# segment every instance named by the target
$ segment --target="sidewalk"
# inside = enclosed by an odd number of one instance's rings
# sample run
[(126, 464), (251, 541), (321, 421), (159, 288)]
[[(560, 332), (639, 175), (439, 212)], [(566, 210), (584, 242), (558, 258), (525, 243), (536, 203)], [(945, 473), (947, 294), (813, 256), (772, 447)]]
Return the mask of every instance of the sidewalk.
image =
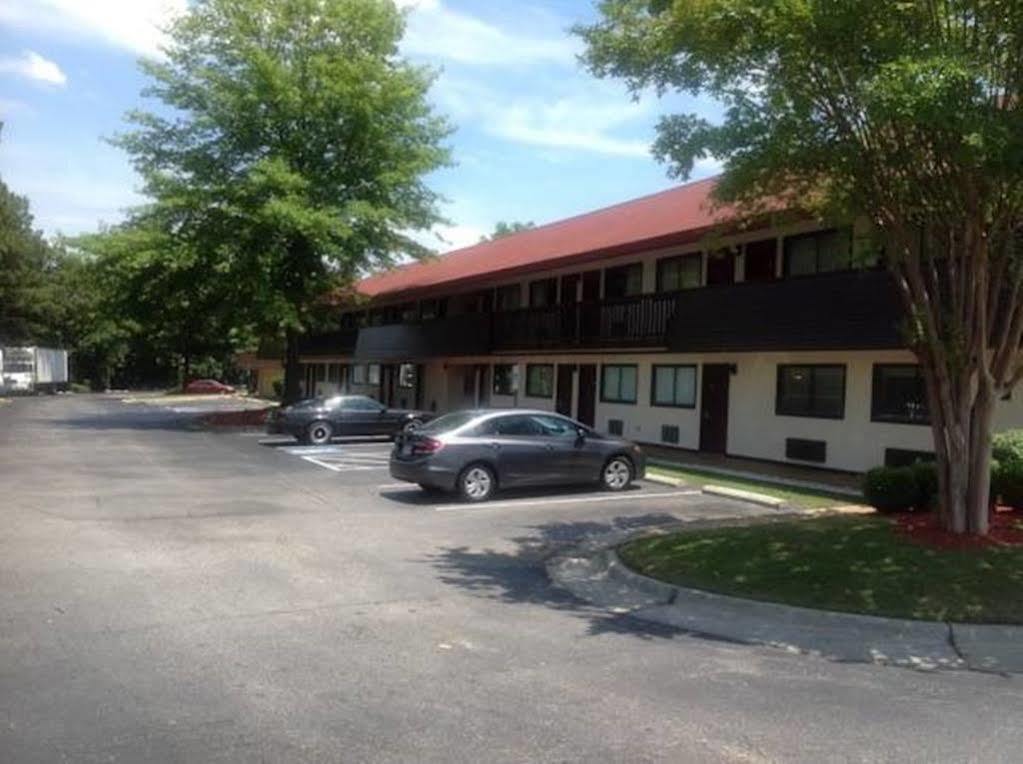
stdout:
[(654, 445), (642, 445), (651, 466), (675, 467), (776, 484), (780, 486), (788, 486), (848, 495), (855, 498), (861, 495), (860, 489), (861, 475), (793, 464), (767, 462), (753, 459), (677, 449)]

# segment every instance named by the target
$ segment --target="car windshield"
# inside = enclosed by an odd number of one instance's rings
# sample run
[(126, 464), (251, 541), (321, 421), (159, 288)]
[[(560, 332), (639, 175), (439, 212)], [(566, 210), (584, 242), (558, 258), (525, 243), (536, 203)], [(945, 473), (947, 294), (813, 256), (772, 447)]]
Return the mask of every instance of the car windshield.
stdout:
[(431, 434), (435, 434), (452, 431), (461, 427), (473, 420), (477, 418), (478, 414), (471, 412), (453, 412), (440, 417), (419, 428), (416, 432)]

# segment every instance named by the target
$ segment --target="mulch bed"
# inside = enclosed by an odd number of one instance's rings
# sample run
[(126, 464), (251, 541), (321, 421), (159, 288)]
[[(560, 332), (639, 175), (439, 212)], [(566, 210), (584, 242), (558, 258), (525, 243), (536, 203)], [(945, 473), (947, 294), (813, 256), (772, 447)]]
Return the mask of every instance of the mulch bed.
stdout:
[(1023, 517), (1010, 509), (1001, 507), (992, 512), (989, 535), (985, 537), (970, 535), (956, 535), (942, 529), (937, 513), (930, 512), (922, 514), (902, 514), (895, 519), (897, 530), (911, 542), (940, 549), (962, 550), (1006, 546), (1023, 546)]
[(206, 426), (213, 427), (256, 427), (265, 425), (268, 414), (272, 407), (262, 409), (254, 409), (238, 411), (218, 412), (211, 412), (198, 417), (201, 423)]

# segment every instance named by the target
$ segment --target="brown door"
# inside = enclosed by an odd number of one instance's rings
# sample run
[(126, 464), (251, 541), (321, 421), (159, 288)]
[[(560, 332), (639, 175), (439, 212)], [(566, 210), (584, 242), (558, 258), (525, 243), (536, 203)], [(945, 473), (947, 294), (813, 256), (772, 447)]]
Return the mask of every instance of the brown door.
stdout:
[(591, 427), (595, 426), (596, 375), (596, 364), (583, 364), (578, 367), (578, 381), (578, 399), (576, 419), (580, 422)]
[(729, 250), (725, 250), (720, 252), (710, 254), (707, 261), (707, 286), (730, 284), (734, 283), (735, 279), (735, 255)]
[(775, 239), (770, 239), (748, 243), (745, 248), (744, 263), (745, 268), (744, 277), (745, 282), (761, 282), (775, 280), (775, 266), (777, 246)]
[(582, 293), (581, 300), (583, 304), (580, 310), (580, 334), (582, 339), (594, 339), (600, 336), (600, 305), (601, 271), (590, 271), (582, 274)]
[(701, 409), (700, 450), (715, 453), (727, 453), (727, 433), (731, 366), (726, 364), (703, 365), (703, 376), (701, 392)]
[(381, 365), (380, 374), (380, 388), (381, 386), (380, 401), (386, 406), (393, 407), (395, 398), (395, 386), (396, 378), (395, 367), (389, 364)]
[(478, 406), (482, 408), (488, 407), (490, 403), (491, 384), (490, 377), (490, 367), (487, 365), (477, 365), (477, 394)]
[(569, 274), (561, 277), (559, 302), (561, 306), (560, 311), (560, 324), (561, 340), (573, 342), (577, 336), (578, 318), (577, 295), (580, 274)]
[(571, 416), (572, 412), (573, 386), (573, 374), (576, 367), (570, 364), (558, 364), (557, 368), (556, 391), (556, 411), (561, 414), (567, 416)]

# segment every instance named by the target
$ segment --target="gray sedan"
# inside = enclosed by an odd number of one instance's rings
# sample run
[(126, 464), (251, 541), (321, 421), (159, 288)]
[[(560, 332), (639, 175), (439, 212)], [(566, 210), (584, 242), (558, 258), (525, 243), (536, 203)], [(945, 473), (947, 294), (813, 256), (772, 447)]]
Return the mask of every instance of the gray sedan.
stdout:
[(551, 412), (511, 409), (455, 412), (445, 415), (418, 429), (398, 435), (390, 461), (390, 473), (394, 478), (418, 484), (426, 490), (457, 491), (465, 501), (478, 502), (488, 500), (498, 488), (550, 485), (567, 485), (597, 482), (609, 491), (620, 491), (645, 474), (645, 457), (639, 446), (624, 439), (601, 434), (573, 420)]

